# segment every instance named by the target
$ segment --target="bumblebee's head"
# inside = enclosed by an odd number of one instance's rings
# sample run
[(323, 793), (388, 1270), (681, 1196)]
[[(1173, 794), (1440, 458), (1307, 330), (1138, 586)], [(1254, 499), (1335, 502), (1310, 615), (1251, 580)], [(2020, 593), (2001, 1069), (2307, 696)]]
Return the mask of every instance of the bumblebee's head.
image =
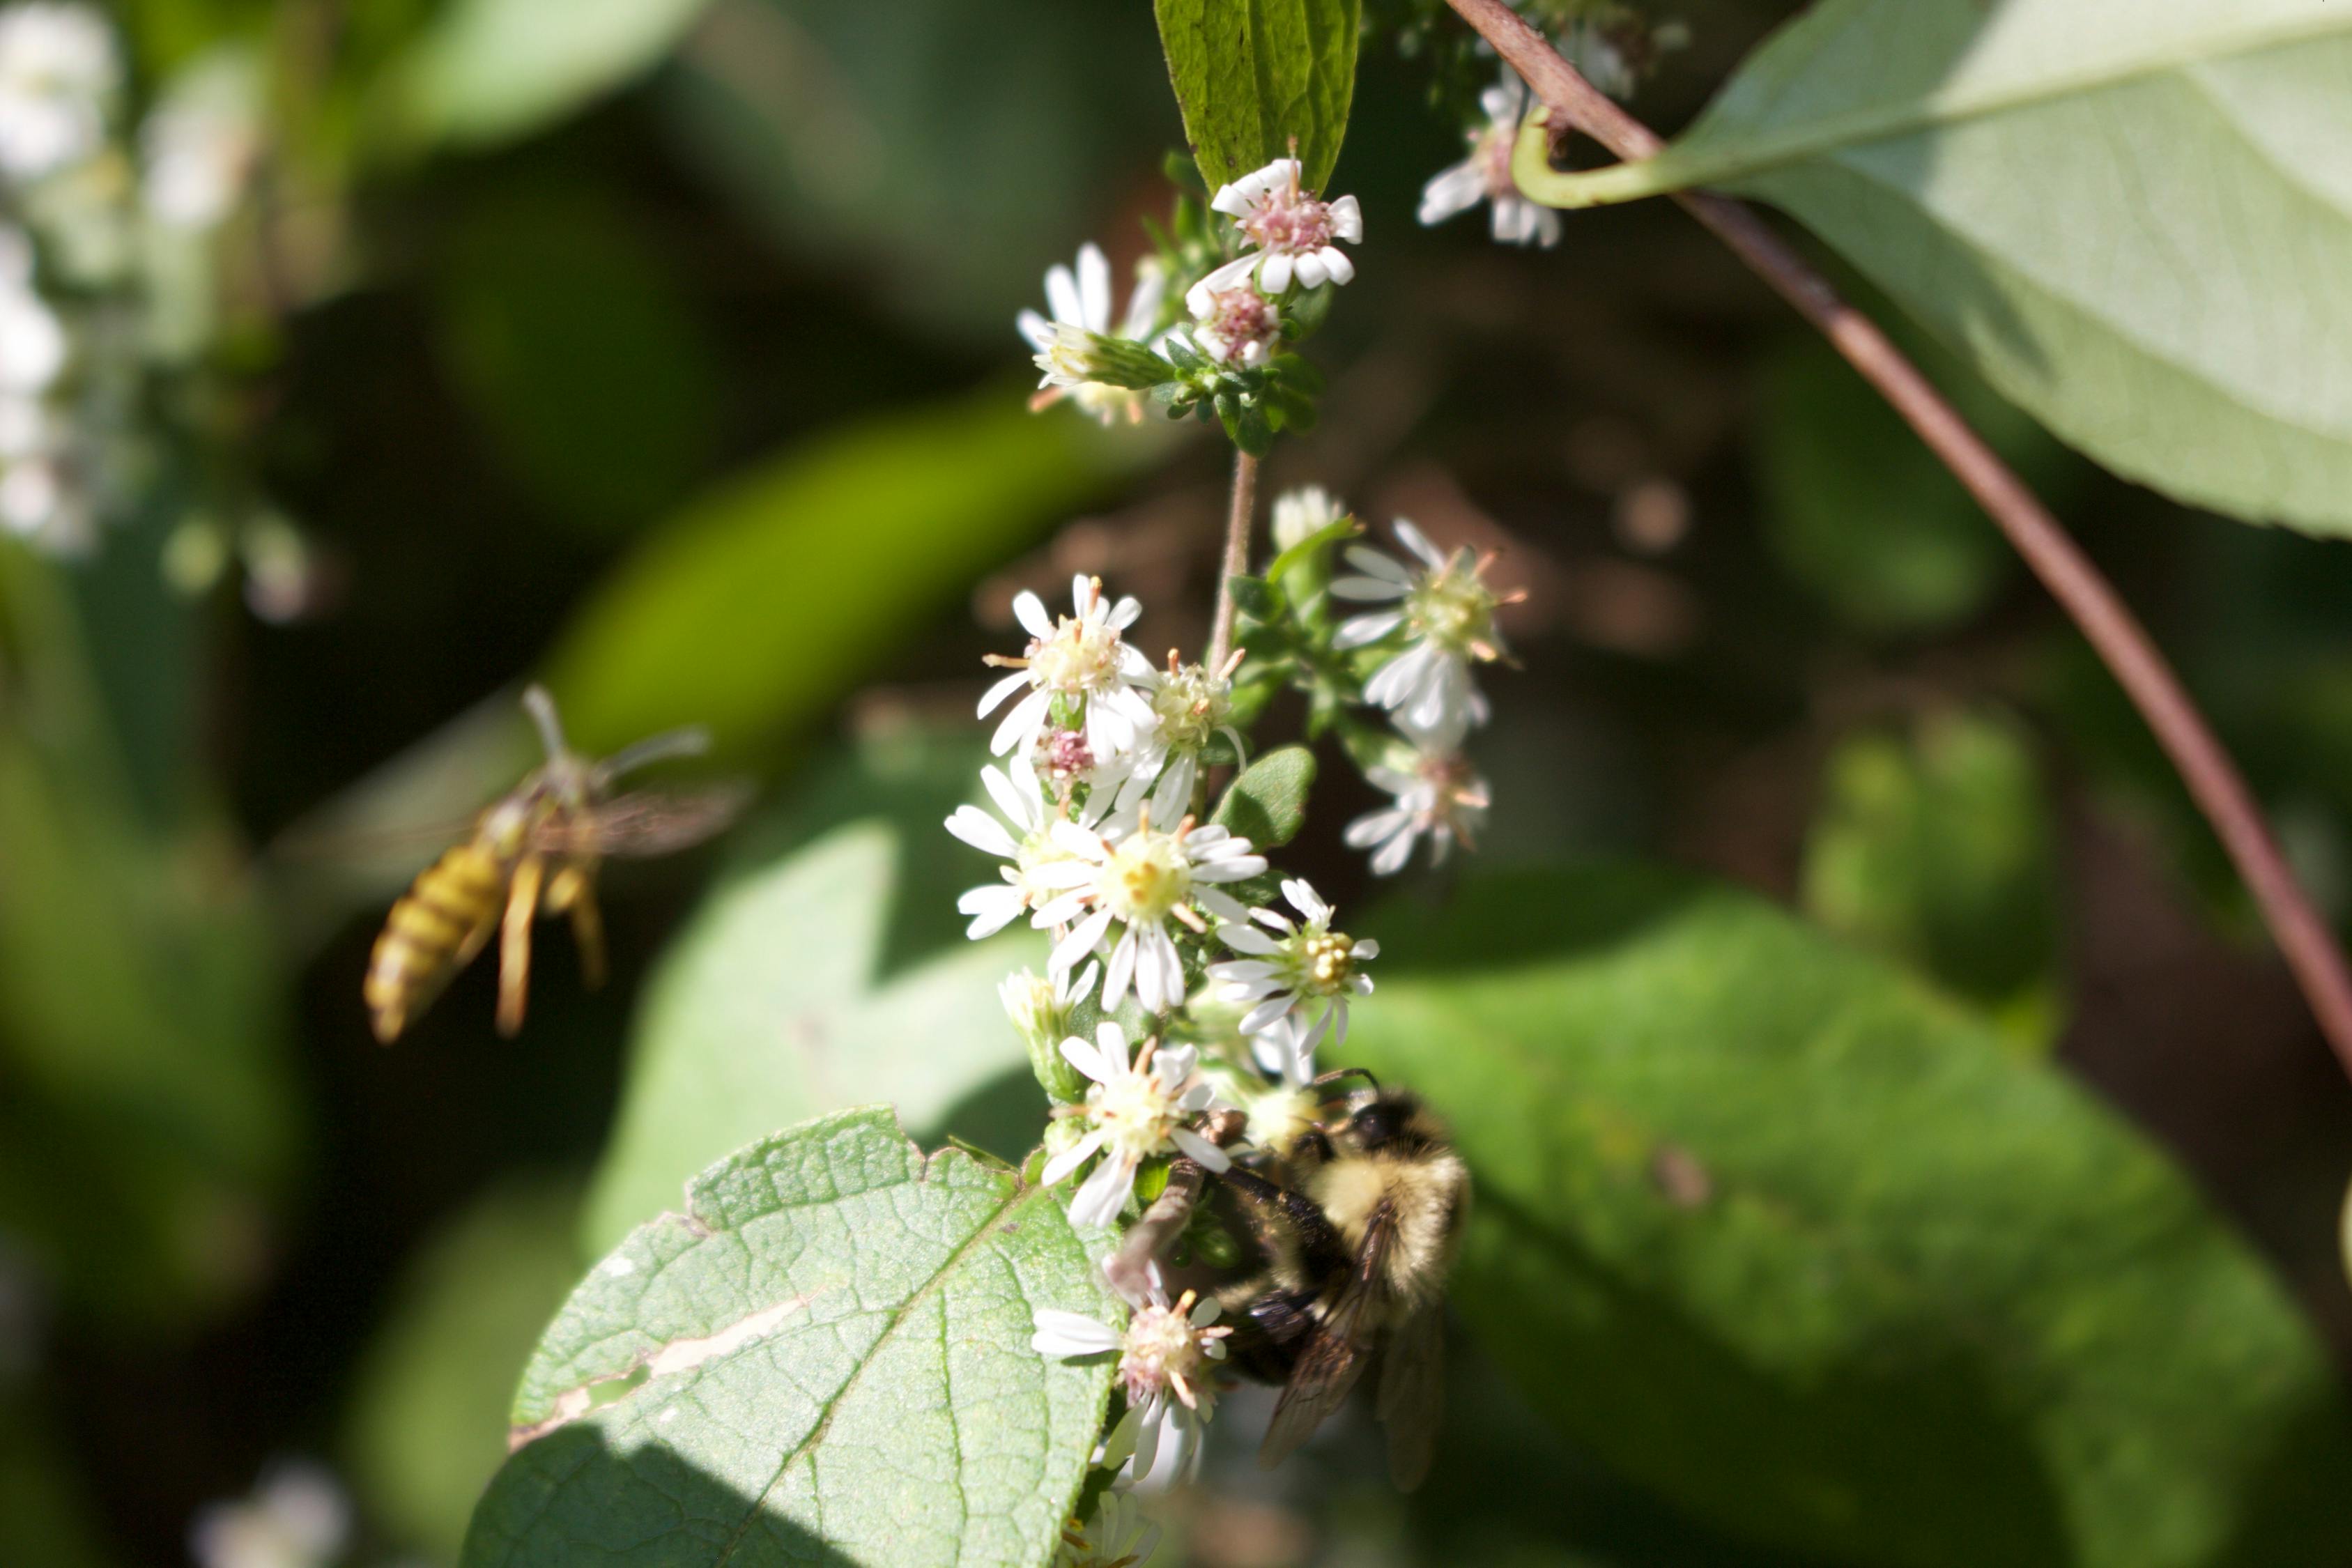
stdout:
[(1448, 1137), (1442, 1122), (1412, 1093), (1399, 1089), (1376, 1090), (1359, 1102), (1349, 1114), (1344, 1129), (1344, 1140), (1359, 1152), (1416, 1154), (1445, 1144)]

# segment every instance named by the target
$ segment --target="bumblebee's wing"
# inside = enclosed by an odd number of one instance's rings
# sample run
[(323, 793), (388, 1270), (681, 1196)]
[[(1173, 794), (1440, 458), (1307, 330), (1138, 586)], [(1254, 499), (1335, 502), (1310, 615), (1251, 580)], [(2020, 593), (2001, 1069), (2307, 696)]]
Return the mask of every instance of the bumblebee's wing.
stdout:
[(533, 829), (533, 846), (544, 853), (646, 858), (685, 849), (722, 831), (740, 811), (750, 792), (741, 786), (722, 786), (682, 794), (643, 792), (621, 795), (578, 815), (551, 820)]
[(1371, 1309), (1378, 1299), (1381, 1265), (1394, 1237), (1394, 1212), (1385, 1202), (1374, 1212), (1344, 1284), (1301, 1352), (1276, 1406), (1259, 1455), (1260, 1466), (1270, 1468), (1301, 1446), (1343, 1404), (1368, 1362), (1372, 1331)]
[(1443, 1411), (1443, 1304), (1433, 1302), (1391, 1330), (1382, 1349), (1382, 1367), (1375, 1411), (1387, 1430), (1391, 1475), (1399, 1490), (1414, 1490), (1425, 1479), (1433, 1460), (1435, 1440)]

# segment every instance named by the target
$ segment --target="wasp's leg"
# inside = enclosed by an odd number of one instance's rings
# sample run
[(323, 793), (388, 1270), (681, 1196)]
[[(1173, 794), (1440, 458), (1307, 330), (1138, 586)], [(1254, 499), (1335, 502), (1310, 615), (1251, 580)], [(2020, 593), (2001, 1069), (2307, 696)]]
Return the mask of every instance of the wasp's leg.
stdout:
[(520, 1030), (524, 1018), (530, 976), (531, 926), (537, 913), (544, 876), (544, 862), (536, 855), (526, 856), (516, 868), (504, 915), (501, 934), (499, 987), (496, 1024), (501, 1035), (511, 1037)]

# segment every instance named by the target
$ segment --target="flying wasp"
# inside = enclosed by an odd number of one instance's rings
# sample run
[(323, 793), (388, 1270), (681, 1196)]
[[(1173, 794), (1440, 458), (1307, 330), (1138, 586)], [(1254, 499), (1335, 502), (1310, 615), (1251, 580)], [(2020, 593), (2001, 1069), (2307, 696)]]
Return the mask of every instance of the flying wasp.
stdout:
[[(1259, 1454), (1269, 1468), (1298, 1447), (1339, 1408), (1372, 1362), (1381, 1364), (1374, 1411), (1387, 1431), (1391, 1477), (1402, 1490), (1417, 1488), (1431, 1468), (1443, 1404), (1443, 1299), (1470, 1204), (1470, 1178), (1442, 1122), (1412, 1093), (1372, 1086), (1342, 1098), (1334, 1116), (1302, 1110), (1286, 1134), (1215, 1178), (1219, 1205), (1251, 1242), (1252, 1259), (1214, 1292), (1235, 1331), (1226, 1343), (1237, 1372), (1283, 1388)], [(1189, 1226), (1206, 1173), (1190, 1161), (1179, 1161), (1167, 1188), (1108, 1265), (1113, 1282), (1132, 1289), (1158, 1248)], [(1349, 1075), (1370, 1077), (1352, 1068), (1318, 1080), (1318, 1089)]]
[(601, 985), (604, 969), (604, 931), (594, 891), (599, 864), (605, 857), (655, 857), (688, 847), (723, 829), (740, 805), (740, 792), (721, 788), (684, 794), (613, 793), (619, 777), (652, 763), (707, 752), (709, 736), (701, 730), (680, 730), (643, 740), (598, 763), (581, 757), (567, 746), (552, 699), (535, 684), (521, 698), (540, 732), (548, 761), (477, 818), (470, 837), (448, 848), (394, 903), (373, 951), (362, 991), (376, 1039), (390, 1045), (497, 933), (500, 939), (497, 1027), (509, 1037), (522, 1026), (528, 992), (532, 924), (540, 913), (569, 915), (588, 986)]

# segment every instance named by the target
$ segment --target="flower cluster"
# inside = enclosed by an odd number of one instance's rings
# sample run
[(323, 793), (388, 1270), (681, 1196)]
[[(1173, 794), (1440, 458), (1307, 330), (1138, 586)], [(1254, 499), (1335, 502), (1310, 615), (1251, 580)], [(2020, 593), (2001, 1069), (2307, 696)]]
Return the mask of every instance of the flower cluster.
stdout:
[(1303, 185), (1303, 163), (1283, 157), (1218, 188), (1203, 210), (1181, 199), (1168, 240), (1139, 262), (1124, 317), (1114, 325), (1112, 272), (1103, 250), (1090, 243), (1080, 249), (1076, 268), (1056, 264), (1045, 276), (1048, 315), (1024, 310), (1015, 322), (1043, 377), (1033, 408), (1067, 399), (1105, 424), (1139, 421), (1147, 405), (1219, 421), (1245, 450), (1261, 451), (1276, 431), (1307, 426), (1319, 382), (1289, 349), (1320, 317), (1327, 289), (1351, 280), (1355, 266), (1341, 246), (1361, 241), (1363, 217), (1353, 195), (1327, 199)]
[[(199, 400), (156, 391), (196, 363), (219, 331), (218, 235), (241, 206), (260, 147), (261, 75), (250, 54), (230, 49), (200, 58), (166, 81), (153, 107), (133, 123), (124, 62), (112, 26), (96, 6), (43, 1), (0, 7), (0, 526), (59, 554), (82, 553), (153, 493), (166, 468), (192, 467), (178, 448), (189, 437), (170, 411), (198, 408)], [(216, 575), (231, 542), (216, 535), (226, 521), (245, 554), (256, 608), (269, 614), (300, 553), (284, 548), (292, 535), (272, 512), (216, 520), (216, 497), (194, 505), (164, 563), (176, 581)]]

